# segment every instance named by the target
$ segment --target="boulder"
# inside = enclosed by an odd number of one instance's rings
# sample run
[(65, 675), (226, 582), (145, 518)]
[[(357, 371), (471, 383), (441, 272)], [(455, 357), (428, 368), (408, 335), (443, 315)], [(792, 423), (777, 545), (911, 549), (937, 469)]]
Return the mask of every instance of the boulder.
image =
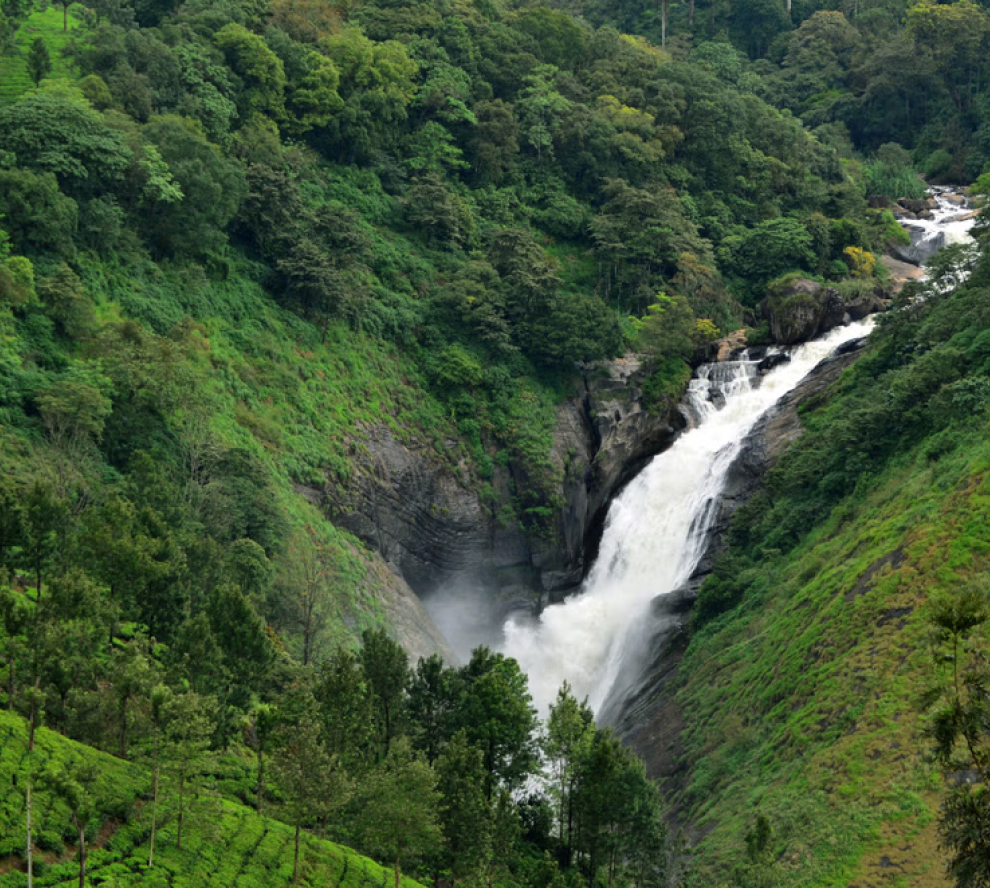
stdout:
[(958, 206), (968, 206), (968, 199), (965, 195), (953, 192), (943, 192), (939, 195), (942, 200)]
[(904, 226), (910, 235), (911, 241), (909, 245), (894, 244), (889, 248), (894, 257), (902, 261), (919, 266), (923, 265), (934, 255), (945, 246), (945, 235), (942, 231), (918, 224), (907, 222)]
[(695, 357), (695, 364), (718, 362), (730, 359), (731, 355), (740, 351), (746, 347), (746, 328), (741, 328), (716, 341), (701, 347)]
[(845, 310), (852, 321), (860, 320), (871, 314), (885, 310), (888, 304), (882, 291), (872, 290), (866, 293), (853, 295), (844, 300)]
[(768, 355), (760, 360), (757, 366), (758, 372), (763, 375), (780, 365), (788, 363), (791, 361), (790, 355), (786, 353), (781, 352)]
[(836, 290), (809, 279), (800, 278), (772, 293), (760, 304), (761, 313), (769, 321), (772, 339), (780, 345), (792, 345), (810, 340), (846, 321), (846, 310), (841, 298)]
[(927, 200), (923, 199), (900, 198), (897, 203), (902, 207), (915, 214), (927, 211), (929, 210), (929, 205)]

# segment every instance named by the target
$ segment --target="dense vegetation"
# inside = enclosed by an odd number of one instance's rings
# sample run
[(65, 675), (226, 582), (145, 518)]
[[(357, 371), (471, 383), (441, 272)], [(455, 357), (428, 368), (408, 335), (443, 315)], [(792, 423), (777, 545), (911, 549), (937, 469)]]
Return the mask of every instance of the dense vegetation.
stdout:
[(920, 186), (902, 152), (907, 148), (916, 166), (930, 180), (957, 184), (971, 181), (985, 172), (990, 156), (987, 121), (988, 100), (987, 59), (990, 19), (985, 4), (974, 2), (935, 3), (928, 0), (860, 0), (838, 3), (815, 0), (735, 0), (731, 4), (713, 0), (611, 3), (606, 0), (581, 0), (553, 4), (580, 12), (597, 25), (609, 24), (663, 42), (672, 52), (705, 58), (719, 76), (798, 116), (820, 139), (849, 157), (853, 148), (870, 157), (864, 171), (872, 192), (892, 196), (920, 196)]
[[(893, 219), (865, 199), (918, 188), (905, 144), (930, 174), (979, 174), (983, 11), (965, 2), (910, 14), (897, 39), (914, 41), (945, 83), (919, 108), (873, 69), (892, 10), (857, 9), (851, 14), (737, 4), (732, 11), (660, 4), (669, 34), (656, 34), (653, 10), (452, 2), (317, 3), (310, 0), (107, 0), (38, 9), (28, 0), (1, 0), (0, 32), (0, 636), (5, 772), (3, 832), (25, 837), (2, 848), (0, 884), (69, 882), (90, 843), (93, 882), (201, 884), (205, 874), (187, 849), (229, 844), (210, 877), (222, 884), (385, 877), (317, 833), (425, 878), (507, 885), (659, 885), (681, 877), (642, 766), (564, 689), (545, 726), (538, 725), (516, 663), (482, 649), (460, 668), (431, 657), (412, 667), (388, 635), (384, 562), (329, 520), (323, 507), (356, 472), (371, 430), (379, 427), (455, 469), (501, 520), (544, 534), (557, 507), (560, 479), (548, 453), (556, 400), (571, 390), (574, 364), (640, 348), (651, 352), (655, 399), (677, 398), (696, 345), (758, 318), (756, 307), (774, 281), (795, 273), (869, 289)], [(923, 362), (922, 318), (951, 316), (935, 297), (888, 325), (870, 379), (898, 380), (892, 395), (839, 413), (824, 454), (793, 457), (767, 516), (752, 508), (722, 578), (706, 589), (697, 619), (697, 646), (762, 594), (767, 562), (788, 551), (885, 460), (985, 398), (966, 362), (979, 347), (975, 300), (944, 370)], [(753, 827), (748, 878), (769, 866), (776, 816)], [(879, 453), (828, 463), (858, 433), (864, 448), (876, 428), (887, 431)], [(941, 9), (956, 10), (966, 78), (944, 38)], [(693, 804), (719, 785), (702, 766), (692, 776)], [(508, 494), (491, 484), (496, 465), (512, 467)], [(854, 146), (879, 153), (863, 165), (853, 157)]]

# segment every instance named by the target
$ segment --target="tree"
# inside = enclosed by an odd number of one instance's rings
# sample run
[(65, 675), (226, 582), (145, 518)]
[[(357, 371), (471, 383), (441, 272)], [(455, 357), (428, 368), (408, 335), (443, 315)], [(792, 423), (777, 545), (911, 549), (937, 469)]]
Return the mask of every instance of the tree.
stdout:
[(52, 61), (44, 38), (39, 36), (35, 38), (31, 45), (27, 60), (29, 75), (36, 86), (52, 71)]
[[(81, 340), (90, 338), (95, 326), (95, 313), (81, 281), (68, 265), (62, 263), (50, 274), (40, 277), (37, 283), (37, 293), (60, 333), (70, 339)], [(102, 404), (97, 396), (106, 394), (109, 381), (95, 373), (85, 374), (78, 369), (72, 378), (55, 383), (49, 391), (54, 394), (59, 386), (77, 386), (87, 385), (96, 389), (95, 393), (83, 391), (69, 392), (67, 400), (71, 402), (78, 400), (80, 404), (73, 419), (75, 425), (84, 420), (82, 431), (91, 438), (98, 439), (105, 419), (110, 411), (109, 400)], [(66, 412), (63, 404), (59, 412)]]
[(990, 601), (983, 588), (973, 583), (955, 592), (932, 595), (927, 615), (931, 624), (935, 669), (932, 681), (923, 698), (923, 705), (930, 713), (926, 733), (930, 740), (935, 761), (947, 775), (973, 771), (976, 780), (952, 780), (945, 791), (940, 826), (943, 847), (950, 852), (948, 870), (960, 888), (977, 888), (990, 882), (990, 842), (987, 838), (987, 825), (990, 821), (990, 700), (986, 692), (990, 682), (990, 669), (985, 651), (975, 633), (990, 620)]
[(352, 651), (340, 647), (320, 664), (314, 694), (318, 710), (323, 740), (329, 752), (337, 756), (349, 771), (362, 770), (373, 744), (374, 728), (373, 705), (369, 695), (361, 662)]
[[(56, 557), (59, 532), (67, 519), (65, 503), (57, 497), (50, 484), (36, 480), (25, 492), (23, 506), (24, 554), (35, 575), (37, 602), (41, 603), (43, 592), (43, 579), (46, 571)], [(35, 621), (40, 613), (36, 607)]]
[(441, 800), (436, 788), (437, 778), (430, 766), (413, 752), (406, 738), (400, 738), (393, 745), (384, 761), (363, 780), (358, 789), (360, 807), (355, 828), (365, 847), (394, 862), (395, 888), (400, 888), (401, 865), (435, 850), (442, 836), (437, 819), (437, 812)]
[(74, 254), (74, 237), (78, 220), (78, 204), (61, 192), (55, 175), (51, 172), (37, 173), (19, 167), (11, 170), (0, 169), (0, 211), (14, 247), (18, 252), (33, 251), (49, 251), (68, 258)]
[(432, 171), (418, 178), (407, 199), (407, 219), (415, 228), (424, 232), (429, 243), (442, 246), (463, 247), (470, 238), (474, 227), (474, 219), (467, 203), (458, 195), (449, 189), (441, 175)]
[(3, 641), (7, 670), (7, 710), (13, 712), (16, 686), (17, 658), (27, 650), (27, 631), (32, 621), (32, 610), (23, 595), (9, 588), (2, 588), (0, 592), (0, 624), (3, 628), (5, 636)]
[(594, 717), (586, 701), (579, 703), (572, 693), (569, 684), (565, 682), (558, 692), (557, 700), (551, 706), (540, 743), (550, 771), (550, 793), (557, 803), (558, 837), (564, 851), (563, 864), (570, 867), (573, 838), (575, 807), (575, 791), (579, 777), (580, 766), (594, 737)]
[(685, 297), (681, 296), (671, 297), (663, 293), (658, 293), (655, 302), (648, 307), (646, 316), (637, 322), (638, 344), (643, 351), (657, 356), (661, 359), (674, 358), (689, 359), (694, 351), (693, 335), (696, 329), (695, 318)]
[(430, 657), (419, 659), (410, 680), (408, 690), (408, 708), (412, 740), (417, 749), (424, 753), (429, 764), (435, 764), (451, 734), (461, 688), (457, 670), (446, 667), (439, 654), (434, 653)]
[(521, 824), (517, 808), (509, 791), (504, 789), (499, 791), (490, 803), (491, 817), (491, 828), (489, 854), (486, 866), (488, 888), (492, 888), (496, 882), (505, 878), (518, 853), (517, 848), (521, 835)]
[(102, 432), (105, 421), (112, 408), (110, 399), (95, 385), (80, 379), (63, 379), (54, 383), (35, 397), (49, 439), (55, 452), (54, 471), (56, 482), (55, 494), (63, 501), (69, 501), (71, 494), (70, 485), (84, 483), (78, 476), (82, 461), (90, 455)]
[(295, 708), (302, 710), (299, 720), (282, 728), (280, 742), (274, 756), (273, 769), (275, 780), (288, 805), (290, 822), (295, 826), (294, 846), (293, 883), (299, 878), (300, 841), (301, 830), (306, 823), (318, 819), (322, 820), (324, 828), (331, 813), (347, 802), (351, 791), (350, 783), (340, 767), (339, 757), (328, 751), (321, 739), (318, 725), (313, 717), (314, 703), (307, 695), (295, 702)]
[(88, 823), (98, 810), (97, 785), (99, 773), (94, 763), (69, 762), (67, 765), (45, 775), (44, 783), (69, 809), (71, 821), (78, 838), (79, 888), (85, 888), (87, 857), (86, 831)]
[(161, 753), (166, 772), (174, 781), (176, 792), (176, 848), (181, 850), (184, 824), (187, 812), (187, 792), (189, 783), (201, 773), (207, 756), (216, 708), (215, 700), (190, 691), (173, 696), (164, 703)]
[(132, 710), (135, 703), (145, 698), (155, 684), (156, 673), (155, 664), (146, 656), (147, 640), (138, 638), (127, 643), (113, 657), (110, 673), (112, 692), (116, 706), (117, 722), (117, 753), (120, 758), (126, 759), (128, 755), (128, 740), (133, 714)]
[(968, 110), (978, 90), (980, 68), (985, 66), (983, 45), (990, 28), (990, 17), (982, 7), (971, 0), (962, 0), (945, 6), (924, 0), (909, 7), (906, 20), (906, 29), (920, 46), (930, 49), (934, 61), (949, 85), (953, 101), (960, 112)]
[(604, 280), (599, 284), (604, 299), (613, 299), (627, 311), (643, 312), (663, 282), (677, 274), (679, 259), (685, 251), (705, 260), (712, 258), (711, 245), (701, 237), (695, 224), (688, 218), (682, 201), (673, 188), (660, 186), (636, 189), (623, 179), (610, 178), (605, 181), (603, 192), (605, 201), (590, 227), (596, 251), (605, 268)]
[(491, 841), (491, 811), (484, 793), (484, 768), (481, 751), (468, 743), (466, 736), (462, 730), (448, 743), (436, 762), (437, 786), (440, 795), (439, 822), (444, 844), (442, 859), (453, 886), (479, 871), (488, 858)]
[(623, 866), (630, 868), (637, 884), (655, 886), (666, 885), (665, 836), (657, 787), (647, 778), (643, 763), (606, 729), (598, 729), (582, 752), (575, 787), (576, 840), (574, 849), (587, 879), (591, 882), (603, 875), (609, 887), (615, 885)]
[(18, 158), (19, 165), (37, 173), (54, 173), (64, 193), (75, 198), (97, 196), (115, 190), (134, 161), (134, 154), (127, 146), (122, 135), (108, 127), (102, 116), (93, 110), (77, 90), (60, 85), (49, 88), (47, 84), (45, 88), (27, 94), (13, 104), (0, 109), (0, 150), (9, 151)]
[(474, 158), (475, 175), (481, 185), (499, 185), (512, 169), (519, 151), (519, 128), (512, 105), (500, 99), (495, 99), (489, 102), (482, 102), (474, 107), (473, 112), (478, 121), (470, 145)]
[(152, 807), (148, 865), (150, 869), (154, 864), (155, 845), (157, 830), (159, 793), (161, 773), (161, 754), (162, 732), (166, 716), (167, 707), (171, 701), (173, 696), (169, 688), (163, 684), (159, 684), (151, 690), (150, 699), (150, 714), (152, 725), (153, 740), (152, 761)]
[(399, 734), (405, 713), (405, 694), (409, 679), (408, 657), (403, 649), (382, 629), (373, 630), (367, 629), (362, 634), (362, 646), (359, 655), (373, 708), (377, 732), (378, 745), (382, 756), (387, 756), (393, 740)]
[(286, 84), (286, 78), (283, 62), (265, 43), (263, 39), (240, 24), (230, 23), (219, 30), (214, 36), (214, 43), (224, 54), (230, 66), (243, 80), (244, 87), (240, 95), (239, 111), (243, 119), (249, 120), (256, 114), (266, 114), (278, 122), (285, 117), (284, 95)]
[(409, 55), (404, 45), (397, 41), (374, 42), (354, 28), (345, 28), (340, 33), (324, 37), (320, 48), (334, 63), (340, 74), (339, 93), (345, 105), (328, 123), (327, 133), (340, 158), (352, 162), (393, 144), (408, 114), (408, 108), (417, 92), (418, 65)]
[(140, 220), (153, 248), (160, 255), (202, 256), (222, 248), (226, 242), (226, 227), (236, 213), (247, 186), (239, 164), (205, 139), (199, 122), (174, 115), (163, 115), (154, 118), (143, 128), (142, 136), (154, 145), (170, 171), (172, 180), (183, 196), (181, 200), (158, 201), (147, 207)]
[(21, 762), (20, 769), (23, 779), (23, 789), (25, 801), (25, 856), (28, 888), (33, 888), (34, 882), (34, 862), (33, 858), (34, 844), (33, 822), (34, 806), (33, 792), (36, 778), (40, 767), (34, 752), (34, 733), (33, 724), (29, 728), (29, 739), (27, 749), (27, 754)]
[(297, 534), (291, 539), (282, 559), (279, 574), (277, 606), (282, 620), (300, 632), (302, 637), (302, 662), (304, 666), (313, 662), (321, 647), (321, 643), (330, 615), (331, 582), (334, 572), (330, 549), (314, 528), (308, 525), (303, 533)]
[(207, 609), (213, 634), (223, 654), (226, 676), (236, 684), (247, 688), (254, 687), (271, 669), (276, 655), (264, 621), (239, 587), (229, 584), (222, 584), (211, 596)]
[(277, 729), (279, 725), (279, 713), (277, 708), (271, 704), (259, 703), (251, 711), (247, 728), (247, 742), (255, 751), (257, 762), (256, 808), (257, 814), (262, 815), (263, 800), (265, 793), (265, 755), (273, 746), (277, 738)]
[(0, 568), (10, 566), (9, 558), (12, 548), (21, 544), (23, 532), (23, 520), (19, 492), (10, 479), (4, 479), (0, 484)]
[(536, 714), (532, 706), (526, 677), (515, 660), (480, 646), (474, 651), (468, 664), (460, 670), (464, 691), (458, 710), (459, 718), (456, 725), (464, 730), (469, 741), (482, 749), (485, 772), (485, 793), (490, 802), (498, 787), (516, 788), (529, 776), (536, 762), (536, 747), (533, 736), (537, 723)]
[(286, 255), (277, 261), (277, 268), (286, 281), (286, 290), (303, 310), (305, 314), (316, 322), (321, 331), (321, 339), (325, 342), (331, 320), (338, 314), (345, 299), (344, 280), (340, 270), (326, 251), (310, 238), (304, 237), (290, 246)]

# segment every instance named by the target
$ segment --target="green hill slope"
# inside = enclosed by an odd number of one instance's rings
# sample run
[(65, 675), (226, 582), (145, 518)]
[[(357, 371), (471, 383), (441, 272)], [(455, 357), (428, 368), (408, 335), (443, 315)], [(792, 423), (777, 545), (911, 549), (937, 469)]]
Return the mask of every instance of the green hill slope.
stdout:
[[(781, 885), (859, 886), (947, 884), (937, 832), (942, 775), (929, 763), (921, 696), (937, 677), (927, 605), (934, 595), (951, 596), (972, 582), (985, 589), (990, 550), (990, 445), (986, 435), (990, 326), (985, 258), (965, 289), (906, 307), (884, 319), (867, 356), (846, 373), (830, 397), (805, 411), (806, 433), (769, 476), (765, 491), (743, 511), (732, 528), (733, 544), (701, 591), (689, 647), (680, 666), (676, 701), (687, 722), (679, 737), (689, 774), (675, 800), (702, 837), (698, 857), (703, 885), (727, 878), (746, 856), (743, 839), (760, 812), (775, 831), (766, 868)], [(754, 863), (735, 873), (740, 885), (753, 875)]]
[[(273, 888), (291, 883), (293, 863), (293, 831), (291, 827), (220, 798), (199, 799), (186, 825), (181, 851), (176, 848), (175, 821), (164, 808), (156, 839), (155, 866), (147, 867), (150, 830), (150, 774), (142, 768), (68, 740), (47, 729), (39, 729), (36, 740), (34, 769), (41, 773), (72, 765), (74, 771), (94, 767), (99, 775), (93, 789), (97, 812), (88, 822), (88, 884), (123, 888), (127, 886), (171, 886), (175, 888)], [(25, 799), (24, 788), (27, 733), (25, 720), (7, 713), (0, 714), (0, 887), (13, 888), (28, 884), (23, 868)], [(34, 800), (36, 886), (78, 885), (76, 834), (67, 806), (45, 788), (43, 778)], [(303, 839), (299, 884), (332, 888), (377, 888), (392, 884), (393, 873), (355, 852), (306, 833)], [(403, 878), (404, 888), (414, 888), (418, 883)]]

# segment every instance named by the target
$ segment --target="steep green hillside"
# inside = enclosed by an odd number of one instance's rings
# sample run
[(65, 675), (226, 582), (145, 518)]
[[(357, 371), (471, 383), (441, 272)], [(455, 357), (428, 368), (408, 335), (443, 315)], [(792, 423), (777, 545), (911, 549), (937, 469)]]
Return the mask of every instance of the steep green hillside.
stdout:
[[(732, 527), (733, 544), (701, 591), (689, 646), (681, 664), (677, 699), (687, 721), (681, 737), (690, 771), (676, 802), (700, 833), (700, 885), (739, 868), (740, 885), (762, 873), (775, 884), (836, 886), (943, 885), (945, 854), (936, 847), (942, 777), (929, 762), (921, 695), (938, 678), (927, 607), (933, 597), (957, 595), (972, 582), (985, 589), (990, 557), (990, 452), (987, 435), (990, 394), (990, 267), (984, 257), (966, 286), (951, 295), (929, 294), (882, 319), (867, 355), (848, 371), (830, 396), (805, 410), (806, 432), (767, 479), (766, 491), (747, 507)], [(774, 832), (770, 856), (748, 865), (743, 841), (759, 814), (766, 816)]]
[[(78, 841), (69, 806), (50, 787), (51, 776), (64, 770), (77, 775), (93, 768), (97, 778), (83, 786), (90, 807), (86, 819), (88, 884), (112, 886), (189, 886), (215, 886), (219, 888), (252, 888), (293, 884), (293, 830), (284, 824), (216, 796), (198, 793), (190, 799), (181, 850), (176, 847), (175, 799), (160, 807), (153, 867), (148, 867), (151, 812), (151, 774), (146, 770), (68, 740), (46, 729), (39, 729), (29, 765), (38, 776), (33, 799), (35, 834), (35, 886), (78, 886)], [(26, 723), (21, 718), (2, 711), (0, 723), (0, 887), (19, 888), (27, 884), (23, 859), (25, 828), (25, 784), (28, 764)], [(344, 847), (308, 835), (304, 836), (299, 884), (348, 888), (382, 888), (394, 884), (392, 872)], [(404, 888), (414, 888), (418, 883), (403, 877)]]
[(61, 6), (51, 5), (31, 12), (17, 32), (13, 51), (0, 57), (0, 103), (13, 101), (33, 86), (28, 70), (27, 57), (32, 42), (39, 37), (44, 40), (49, 50), (52, 64), (52, 75), (58, 77), (73, 77), (72, 63), (60, 53), (79, 32), (79, 24), (70, 12), (69, 30), (64, 30), (63, 12)]

